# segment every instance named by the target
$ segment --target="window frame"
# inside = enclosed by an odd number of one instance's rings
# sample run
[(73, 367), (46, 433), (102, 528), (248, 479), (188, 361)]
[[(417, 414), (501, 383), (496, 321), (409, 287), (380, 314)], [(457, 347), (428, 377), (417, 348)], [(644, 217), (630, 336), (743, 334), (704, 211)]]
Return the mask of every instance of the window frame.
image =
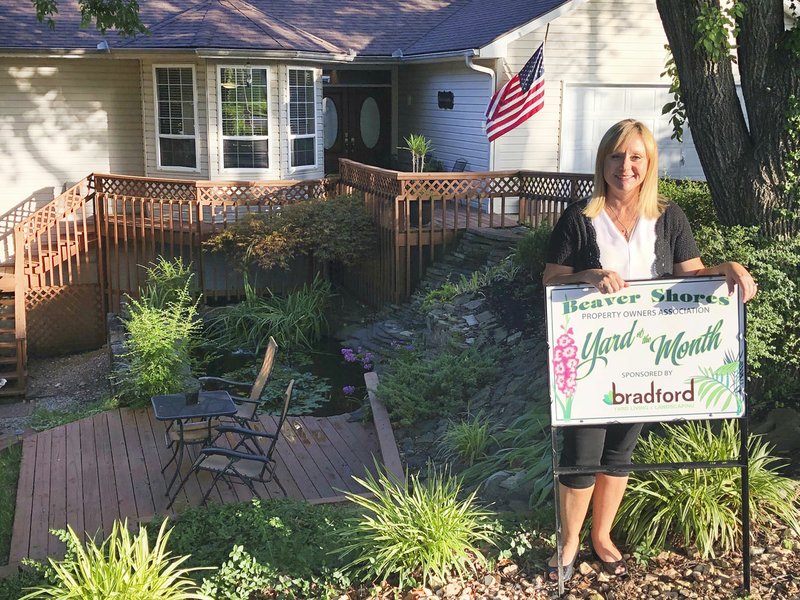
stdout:
[[(286, 78), (287, 87), (286, 100), (287, 119), (288, 161), (288, 169), (289, 173), (313, 170), (319, 168), (318, 148), (319, 144), (318, 136), (321, 129), (321, 125), (318, 113), (317, 100), (318, 100), (317, 83), (317, 69), (313, 67), (287, 67)], [(312, 75), (313, 108), (314, 120), (314, 134), (292, 134), (291, 127), (291, 90), (290, 75), (291, 71), (310, 71)], [(307, 139), (310, 138), (314, 141), (314, 150), (313, 152), (314, 160), (313, 164), (295, 166), (293, 163), (293, 141), (296, 139)]]
[[(269, 172), (276, 170), (272, 155), (273, 149), (269, 141), (273, 139), (273, 127), (272, 108), (273, 100), (270, 88), (272, 76), (269, 65), (258, 66), (239, 64), (218, 64), (216, 70), (217, 123), (219, 159), (218, 157), (219, 172), (227, 174), (248, 174)], [(267, 136), (232, 136), (223, 134), (223, 126), (222, 73), (222, 69), (236, 69), (263, 70), (265, 74), (265, 85), (267, 100)], [(267, 141), (267, 167), (225, 167), (224, 141), (231, 140), (249, 140), (254, 141), (263, 139)]]
[[(190, 63), (170, 63), (168, 64), (153, 64), (152, 72), (154, 101), (154, 117), (156, 149), (156, 168), (160, 171), (192, 172), (196, 173), (201, 171), (200, 160), (199, 138), (198, 131), (200, 121), (198, 116), (197, 78), (195, 65)], [(194, 119), (194, 134), (190, 135), (170, 134), (164, 134), (160, 133), (159, 110), (159, 95), (157, 70), (162, 69), (187, 69), (191, 69)], [(162, 136), (169, 139), (193, 139), (195, 152), (195, 167), (189, 167), (177, 165), (163, 165), (161, 161), (161, 140)]]

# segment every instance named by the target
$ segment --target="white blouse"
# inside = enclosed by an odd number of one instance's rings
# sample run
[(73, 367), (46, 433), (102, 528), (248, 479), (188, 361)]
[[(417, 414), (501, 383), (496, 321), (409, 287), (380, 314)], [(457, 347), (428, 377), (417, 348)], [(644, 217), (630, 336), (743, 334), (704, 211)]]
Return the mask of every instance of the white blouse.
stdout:
[(599, 216), (592, 219), (592, 223), (596, 233), (597, 242), (600, 252), (600, 261), (603, 268), (618, 272), (625, 280), (646, 279), (652, 279), (656, 277), (655, 266), (656, 257), (655, 252), (656, 233), (655, 229), (656, 219), (648, 219), (640, 217), (631, 234), (630, 240), (626, 240), (604, 209)]

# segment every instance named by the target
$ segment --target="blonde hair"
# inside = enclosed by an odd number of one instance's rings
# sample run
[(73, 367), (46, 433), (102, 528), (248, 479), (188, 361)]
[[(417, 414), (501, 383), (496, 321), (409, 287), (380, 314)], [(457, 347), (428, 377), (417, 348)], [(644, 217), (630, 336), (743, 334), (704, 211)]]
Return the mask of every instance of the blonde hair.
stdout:
[(639, 211), (644, 218), (657, 219), (663, 212), (666, 204), (658, 195), (658, 150), (656, 142), (652, 133), (646, 125), (633, 119), (625, 119), (611, 126), (600, 141), (595, 162), (594, 187), (592, 197), (582, 213), (590, 218), (597, 217), (604, 209), (607, 193), (607, 184), (604, 177), (604, 167), (606, 157), (628, 142), (634, 136), (640, 136), (644, 144), (648, 161), (648, 166), (639, 191)]

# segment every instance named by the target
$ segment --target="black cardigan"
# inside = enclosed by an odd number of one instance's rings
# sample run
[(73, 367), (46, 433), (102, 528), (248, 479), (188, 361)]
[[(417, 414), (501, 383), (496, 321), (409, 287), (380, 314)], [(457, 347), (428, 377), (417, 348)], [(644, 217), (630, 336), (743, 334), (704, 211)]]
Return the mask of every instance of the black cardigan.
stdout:
[[(576, 272), (591, 269), (603, 268), (600, 262), (600, 253), (593, 224), (582, 212), (588, 203), (588, 199), (572, 203), (567, 207), (557, 223), (550, 238), (546, 262), (572, 267)], [(672, 275), (674, 264), (701, 256), (692, 234), (690, 225), (682, 209), (676, 204), (670, 202), (656, 222), (655, 228), (656, 234), (655, 252), (656, 260), (655, 268), (657, 277)]]

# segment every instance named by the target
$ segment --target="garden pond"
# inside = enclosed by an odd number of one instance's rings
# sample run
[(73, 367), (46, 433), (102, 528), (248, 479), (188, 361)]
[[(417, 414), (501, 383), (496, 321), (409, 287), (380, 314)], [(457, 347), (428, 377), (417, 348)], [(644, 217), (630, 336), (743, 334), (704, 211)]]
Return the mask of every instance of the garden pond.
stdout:
[[(264, 400), (275, 399), (275, 411), (289, 380), (295, 379), (295, 392), (289, 414), (325, 417), (348, 413), (358, 410), (366, 400), (366, 389), (363, 374), (372, 370), (371, 353), (343, 347), (333, 337), (324, 337), (311, 348), (300, 352), (285, 353), (279, 350), (273, 372), (262, 394)], [(204, 372), (239, 381), (254, 381), (262, 356), (246, 351), (234, 351), (209, 358)], [(270, 412), (267, 404), (263, 412)]]

